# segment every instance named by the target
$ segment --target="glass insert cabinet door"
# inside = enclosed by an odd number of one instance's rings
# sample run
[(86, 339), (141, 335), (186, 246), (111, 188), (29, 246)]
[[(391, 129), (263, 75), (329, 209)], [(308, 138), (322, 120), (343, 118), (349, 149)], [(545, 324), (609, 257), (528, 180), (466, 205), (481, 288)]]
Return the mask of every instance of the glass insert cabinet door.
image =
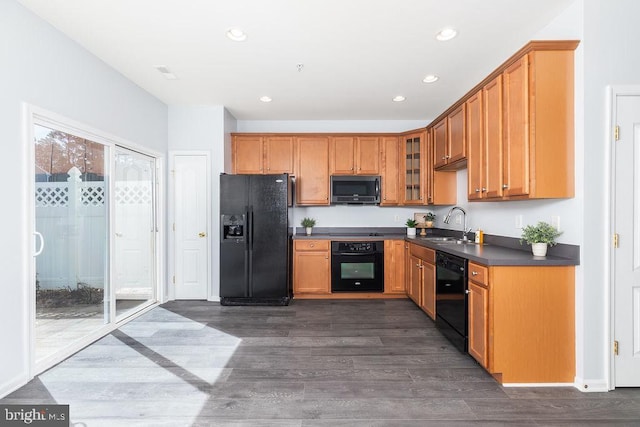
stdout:
[(404, 191), (405, 203), (423, 204), (423, 194), (424, 190), (422, 185), (423, 175), (423, 164), (424, 154), (423, 133), (407, 135), (404, 139), (405, 175), (404, 176)]

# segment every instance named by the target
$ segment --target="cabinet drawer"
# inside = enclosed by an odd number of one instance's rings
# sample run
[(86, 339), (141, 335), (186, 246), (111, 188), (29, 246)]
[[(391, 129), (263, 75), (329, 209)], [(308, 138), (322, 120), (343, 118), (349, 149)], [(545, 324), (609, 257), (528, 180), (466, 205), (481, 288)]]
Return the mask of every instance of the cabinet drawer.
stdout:
[(294, 243), (295, 250), (300, 251), (328, 251), (330, 247), (330, 240), (296, 240)]
[(484, 266), (470, 262), (468, 264), (468, 279), (480, 284), (488, 285), (488, 268)]
[(415, 256), (423, 260), (432, 264), (435, 264), (435, 251), (431, 249), (420, 246), (415, 244), (411, 244), (411, 255)]

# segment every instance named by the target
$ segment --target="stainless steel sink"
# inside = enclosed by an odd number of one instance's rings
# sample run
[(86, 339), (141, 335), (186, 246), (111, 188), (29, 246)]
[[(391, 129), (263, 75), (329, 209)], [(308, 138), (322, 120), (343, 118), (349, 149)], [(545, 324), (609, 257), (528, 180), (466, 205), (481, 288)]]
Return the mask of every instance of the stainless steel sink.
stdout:
[(454, 237), (435, 236), (433, 237), (425, 237), (422, 239), (432, 242), (454, 242), (459, 239), (454, 238)]
[(469, 240), (465, 241), (459, 238), (448, 236), (434, 236), (432, 237), (423, 237), (422, 239), (439, 245), (450, 244), (475, 244), (474, 242)]

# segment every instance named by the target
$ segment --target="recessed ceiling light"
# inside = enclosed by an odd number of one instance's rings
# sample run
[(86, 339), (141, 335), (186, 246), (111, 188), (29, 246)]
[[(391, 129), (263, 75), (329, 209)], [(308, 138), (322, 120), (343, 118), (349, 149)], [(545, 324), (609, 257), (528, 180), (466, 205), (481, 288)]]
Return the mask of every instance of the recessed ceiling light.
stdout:
[(430, 74), (424, 77), (423, 80), (424, 83), (431, 83), (435, 82), (440, 78), (436, 75)]
[(238, 28), (230, 28), (226, 33), (226, 37), (234, 41), (245, 41), (247, 38), (247, 34), (242, 30)]
[(443, 29), (436, 34), (436, 39), (440, 41), (447, 41), (452, 39), (457, 36), (457, 32), (458, 31), (453, 28), (448, 27)]
[(266, 103), (268, 103), (272, 101), (272, 98), (268, 96), (263, 96), (259, 98), (260, 101)]
[(395, 102), (402, 102), (406, 100), (406, 98), (404, 96), (400, 95), (396, 96), (392, 99)]
[(167, 66), (163, 65), (159, 65), (157, 66), (153, 66), (168, 80), (176, 80), (177, 78), (168, 68)]

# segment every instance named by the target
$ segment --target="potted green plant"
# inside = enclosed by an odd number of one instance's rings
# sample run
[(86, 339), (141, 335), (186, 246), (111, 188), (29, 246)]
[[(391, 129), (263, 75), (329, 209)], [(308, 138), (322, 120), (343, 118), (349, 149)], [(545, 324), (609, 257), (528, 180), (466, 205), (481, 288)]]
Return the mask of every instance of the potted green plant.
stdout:
[(416, 234), (416, 227), (417, 223), (416, 219), (408, 218), (406, 222), (407, 232), (407, 236), (415, 236)]
[(532, 246), (532, 251), (534, 256), (546, 256), (547, 248), (556, 244), (555, 239), (563, 233), (560, 232), (554, 227), (548, 223), (541, 221), (534, 225), (528, 225), (523, 228), (520, 243), (526, 242)]
[(429, 212), (425, 214), (425, 225), (427, 228), (431, 228), (433, 227), (436, 216), (434, 212)]
[(312, 227), (314, 227), (316, 223), (316, 220), (312, 218), (306, 217), (302, 219), (301, 224), (306, 230), (306, 235), (311, 235), (312, 233)]

